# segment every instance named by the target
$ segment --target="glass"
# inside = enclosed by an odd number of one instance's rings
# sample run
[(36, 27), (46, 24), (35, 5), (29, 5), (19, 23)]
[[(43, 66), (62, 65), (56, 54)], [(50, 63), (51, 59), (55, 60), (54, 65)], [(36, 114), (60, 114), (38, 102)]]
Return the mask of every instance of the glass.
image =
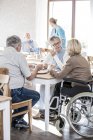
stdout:
[(56, 66), (53, 64), (48, 64), (48, 69), (47, 67), (48, 71), (55, 70)]

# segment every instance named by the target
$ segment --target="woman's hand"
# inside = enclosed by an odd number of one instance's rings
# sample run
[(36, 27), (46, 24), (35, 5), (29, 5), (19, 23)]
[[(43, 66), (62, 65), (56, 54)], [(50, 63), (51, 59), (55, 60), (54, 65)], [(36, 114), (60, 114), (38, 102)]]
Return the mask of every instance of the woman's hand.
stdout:
[(56, 71), (54, 70), (50, 70), (50, 76), (51, 74), (54, 78), (55, 77)]
[(43, 65), (43, 69), (47, 69), (48, 68), (48, 64), (46, 63), (44, 64)]

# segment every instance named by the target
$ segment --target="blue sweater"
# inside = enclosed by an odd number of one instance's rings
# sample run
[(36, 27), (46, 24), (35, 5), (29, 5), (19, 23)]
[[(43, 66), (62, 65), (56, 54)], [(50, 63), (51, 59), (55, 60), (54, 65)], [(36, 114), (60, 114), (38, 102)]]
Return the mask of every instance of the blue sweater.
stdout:
[[(27, 40), (29, 41), (24, 41), (22, 44), (22, 51), (25, 52), (29, 52), (27, 53), (34, 52), (39, 53), (39, 49), (35, 44), (33, 40)], [(30, 45), (29, 46), (29, 47), (26, 46)]]

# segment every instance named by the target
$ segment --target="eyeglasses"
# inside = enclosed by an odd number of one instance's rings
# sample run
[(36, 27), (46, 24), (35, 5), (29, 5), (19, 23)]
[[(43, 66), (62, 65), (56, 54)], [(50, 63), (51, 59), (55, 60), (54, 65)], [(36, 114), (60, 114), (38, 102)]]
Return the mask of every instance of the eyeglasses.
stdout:
[(54, 47), (60, 43), (60, 41), (53, 44)]

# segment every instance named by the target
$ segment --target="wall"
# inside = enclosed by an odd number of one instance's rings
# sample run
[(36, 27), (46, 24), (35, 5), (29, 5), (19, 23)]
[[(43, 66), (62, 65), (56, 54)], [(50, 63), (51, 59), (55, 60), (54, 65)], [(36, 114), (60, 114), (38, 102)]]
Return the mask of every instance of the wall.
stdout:
[(20, 36), (23, 40), (23, 38), (26, 32), (30, 32), (31, 35), (34, 40), (36, 35), (35, 32), (36, 34), (36, 26), (35, 22), (36, 18), (36, 0), (0, 0), (0, 47), (4, 47), (5, 45), (5, 41), (8, 35), (9, 36), (15, 34)]
[(91, 11), (90, 23), (89, 30), (90, 28), (89, 32), (89, 36), (88, 34), (89, 40), (89, 46), (88, 55), (93, 56), (93, 50), (92, 52), (93, 48), (93, 0), (90, 0), (90, 13)]
[(39, 47), (46, 47), (47, 37), (47, 17), (48, 19), (47, 15), (48, 11), (47, 12), (48, 8), (48, 0), (36, 0), (36, 39), (39, 45)]

